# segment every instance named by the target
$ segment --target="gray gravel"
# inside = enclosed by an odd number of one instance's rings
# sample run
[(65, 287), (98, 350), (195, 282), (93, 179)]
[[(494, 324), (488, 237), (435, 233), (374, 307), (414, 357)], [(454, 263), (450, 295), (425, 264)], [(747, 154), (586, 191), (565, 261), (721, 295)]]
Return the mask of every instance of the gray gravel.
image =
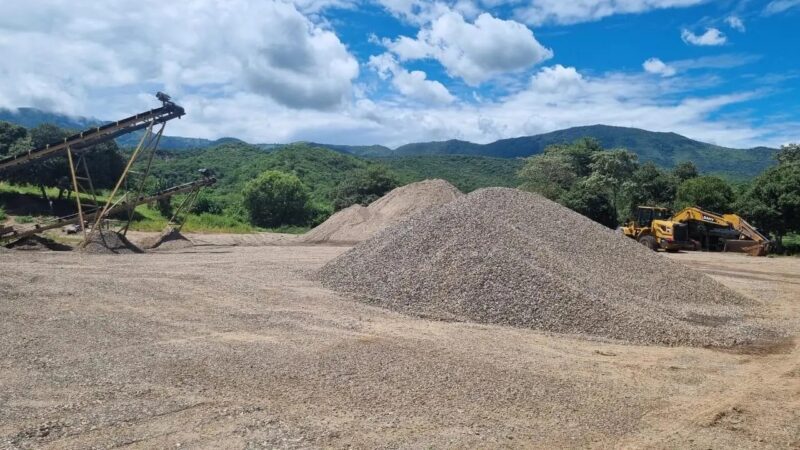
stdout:
[(491, 188), (477, 191), (442, 207), (421, 214), (385, 230), (327, 264), (320, 272), (323, 285), (390, 309), (430, 318), (510, 325), (548, 331), (623, 340), (634, 343), (701, 346), (728, 346), (757, 343), (772, 337), (773, 333), (744, 321), (756, 303), (692, 269), (672, 261), (588, 219), (540, 196), (513, 189)]
[(103, 230), (99, 232), (93, 233), (89, 241), (79, 250), (85, 253), (100, 254), (120, 254), (143, 253), (143, 251), (131, 242), (124, 236), (116, 232), (107, 230)]

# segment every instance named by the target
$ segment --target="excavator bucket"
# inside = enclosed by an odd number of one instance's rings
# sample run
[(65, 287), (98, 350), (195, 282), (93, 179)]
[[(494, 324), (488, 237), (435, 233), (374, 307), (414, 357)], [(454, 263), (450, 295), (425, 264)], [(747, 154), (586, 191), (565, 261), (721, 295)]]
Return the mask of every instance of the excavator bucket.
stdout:
[(754, 240), (741, 239), (743, 240), (726, 240), (723, 251), (728, 252), (744, 253), (753, 256), (767, 256), (768, 244), (760, 243)]

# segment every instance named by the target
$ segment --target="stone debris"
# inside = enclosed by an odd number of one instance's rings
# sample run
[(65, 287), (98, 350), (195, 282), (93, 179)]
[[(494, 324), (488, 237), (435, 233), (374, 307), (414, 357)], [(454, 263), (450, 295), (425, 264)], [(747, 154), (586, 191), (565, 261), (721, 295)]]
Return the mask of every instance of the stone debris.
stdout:
[(416, 215), (381, 232), (325, 265), (319, 274), (324, 285), (376, 305), (422, 317), (525, 327), (545, 331), (615, 339), (633, 343), (702, 346), (729, 346), (755, 343), (773, 337), (774, 333), (744, 320), (754, 302), (692, 269), (667, 258), (591, 220), (541, 196), (507, 188), (481, 189), (432, 211)]
[(131, 242), (124, 236), (116, 232), (107, 230), (102, 230), (91, 234), (89, 241), (80, 247), (80, 251), (84, 253), (95, 254), (122, 254), (143, 253), (143, 251)]
[(190, 240), (173, 227), (169, 227), (156, 238), (145, 241), (141, 243), (143, 247), (147, 249), (170, 250), (177, 250), (192, 247), (193, 245), (192, 241)]
[(327, 243), (352, 244), (368, 239), (377, 232), (402, 220), (418, 212), (444, 205), (464, 195), (459, 190), (445, 180), (435, 179), (410, 184), (395, 189), (366, 207), (356, 204), (340, 211), (299, 239), (300, 242), (315, 243)]

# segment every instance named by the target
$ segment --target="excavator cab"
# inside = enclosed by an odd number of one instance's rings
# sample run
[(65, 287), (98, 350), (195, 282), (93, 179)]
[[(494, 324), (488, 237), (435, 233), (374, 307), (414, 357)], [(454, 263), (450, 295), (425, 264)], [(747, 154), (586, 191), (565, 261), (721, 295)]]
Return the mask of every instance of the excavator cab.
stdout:
[(652, 250), (663, 249), (669, 252), (674, 252), (691, 246), (688, 238), (687, 225), (671, 221), (672, 212), (668, 209), (661, 207), (639, 206), (636, 211), (635, 217), (622, 227), (623, 234), (636, 240)]

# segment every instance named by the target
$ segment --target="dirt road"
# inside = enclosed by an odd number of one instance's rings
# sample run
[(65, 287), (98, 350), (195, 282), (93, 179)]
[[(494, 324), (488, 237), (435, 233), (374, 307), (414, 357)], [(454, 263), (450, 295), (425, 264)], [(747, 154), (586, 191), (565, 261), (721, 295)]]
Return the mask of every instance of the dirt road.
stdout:
[[(121, 447), (144, 448), (402, 447), (407, 448), (641, 446), (695, 448), (800, 447), (800, 349), (790, 344), (751, 354), (704, 349), (633, 346), (503, 327), (421, 320), (375, 308), (337, 296), (314, 281), (311, 273), (346, 247), (234, 246), (212, 239), (213, 244), (177, 252), (119, 256), (8, 252), (0, 255), (0, 448), (49, 448)], [(738, 255), (679, 254), (673, 257), (693, 263), (718, 280), (763, 302), (763, 317), (800, 334), (800, 258), (749, 258)]]

